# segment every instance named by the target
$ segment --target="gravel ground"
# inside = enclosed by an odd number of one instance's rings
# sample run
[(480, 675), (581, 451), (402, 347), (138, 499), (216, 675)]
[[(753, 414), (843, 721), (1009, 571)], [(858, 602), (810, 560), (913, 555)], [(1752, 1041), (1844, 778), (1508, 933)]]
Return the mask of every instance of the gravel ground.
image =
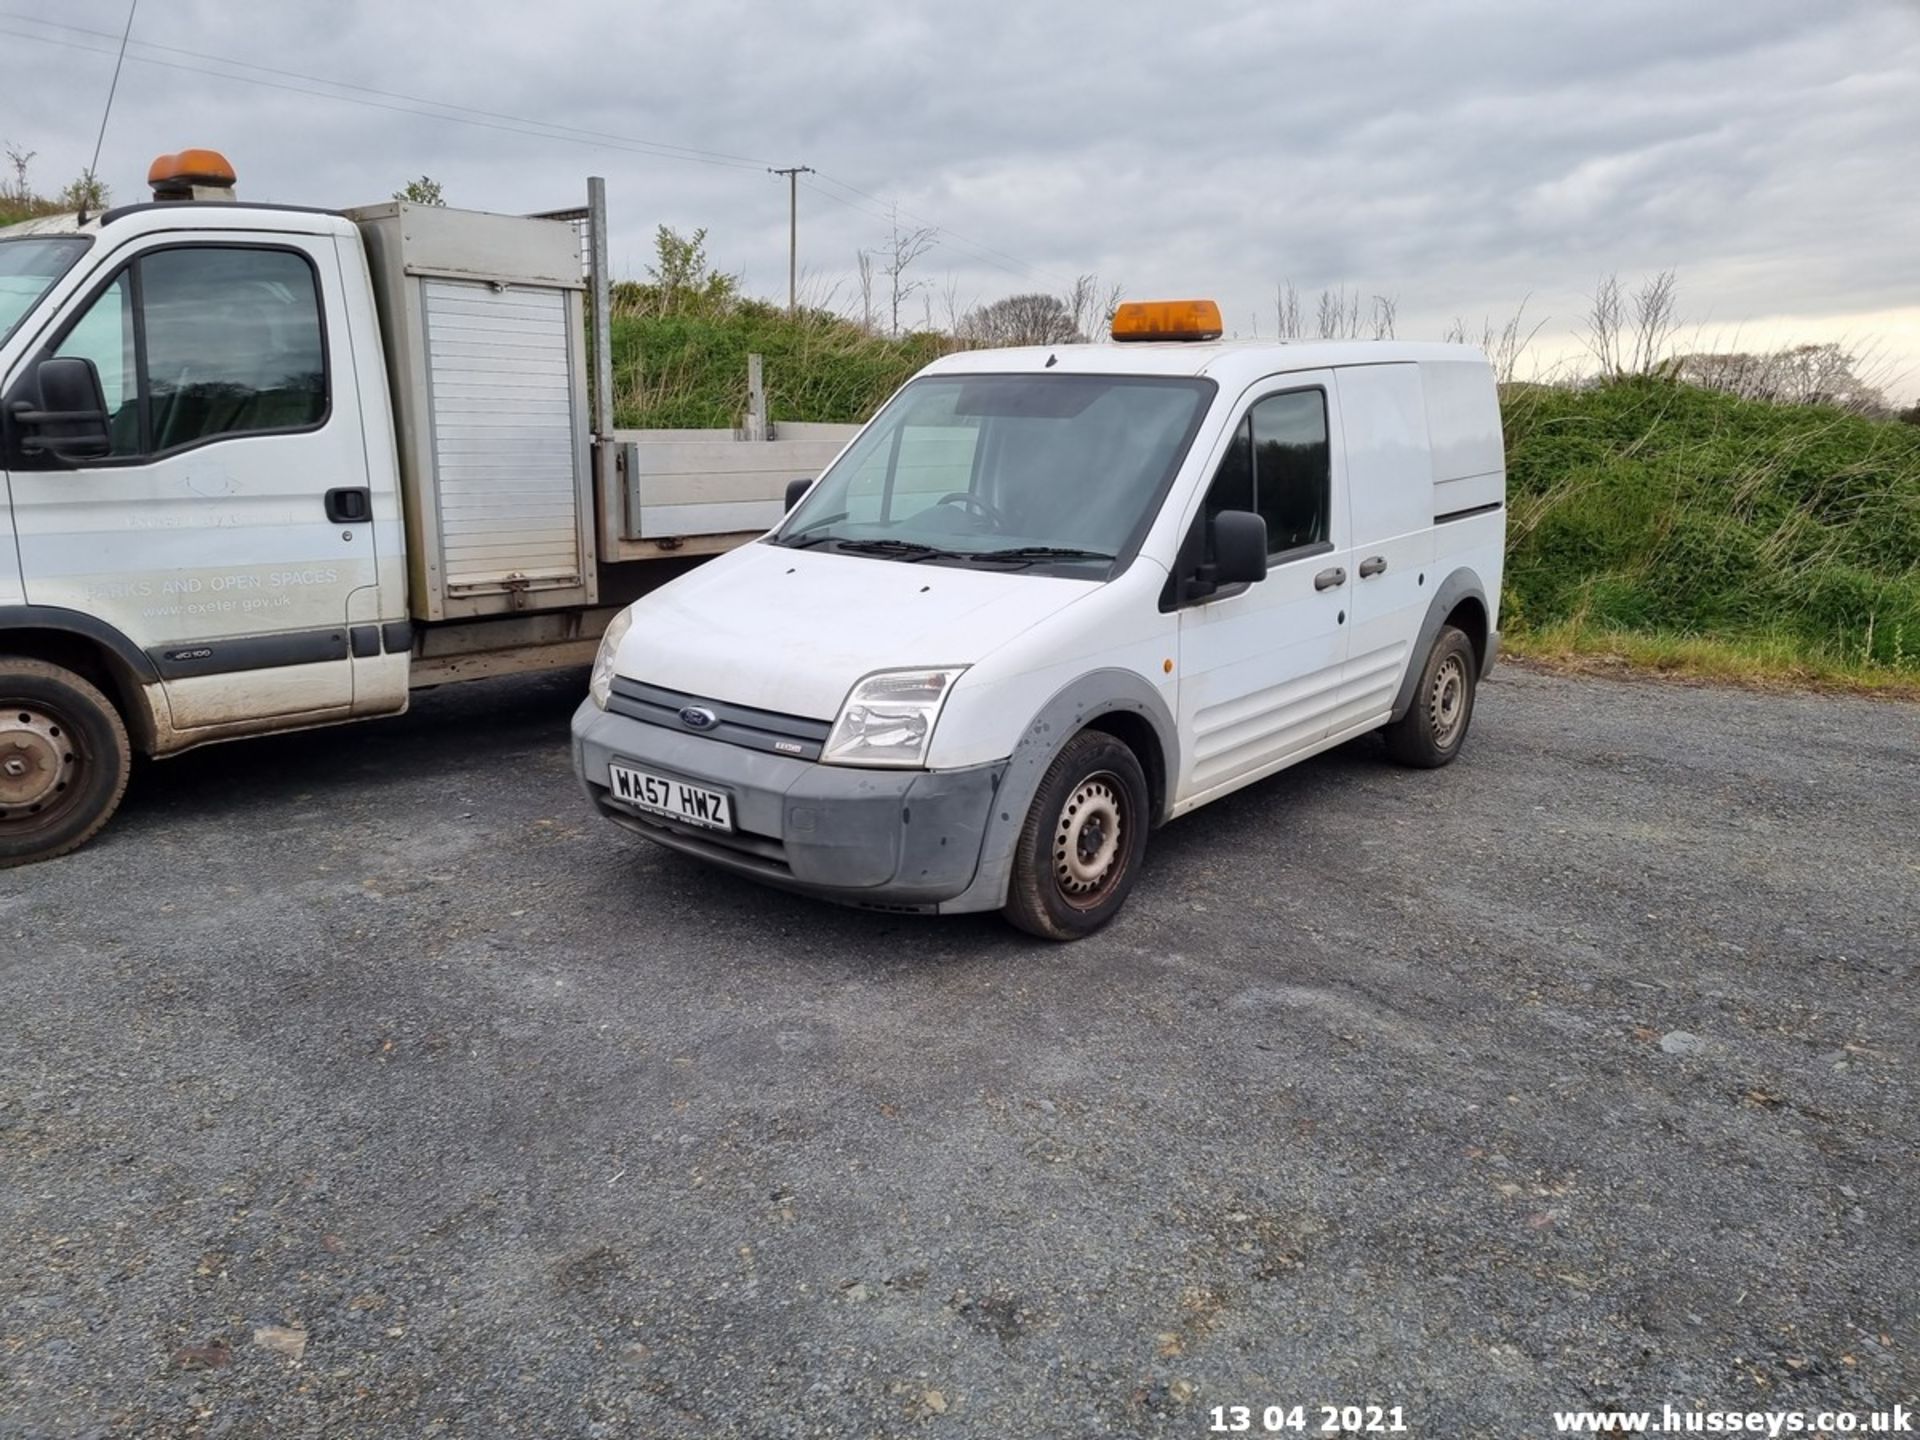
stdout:
[(647, 846), (592, 818), (569, 776), (564, 729), (581, 677), (481, 683), (426, 695), (404, 720), (214, 749), (146, 770), (102, 843), (0, 883), (0, 1436), (1202, 1436), (1214, 1404), (1400, 1404), (1415, 1436), (1544, 1436), (1555, 1407), (1876, 1408), (1920, 1402), (1920, 1117), (1914, 1064), (1920, 893), (1920, 710), (1891, 704), (1550, 677), (1507, 668), (1488, 686), (1464, 760), (1441, 773), (1394, 770), (1367, 741), (1311, 762), (1163, 830), (1120, 922), (1079, 946), (1038, 946), (987, 918), (928, 920), (853, 913), (760, 889)]

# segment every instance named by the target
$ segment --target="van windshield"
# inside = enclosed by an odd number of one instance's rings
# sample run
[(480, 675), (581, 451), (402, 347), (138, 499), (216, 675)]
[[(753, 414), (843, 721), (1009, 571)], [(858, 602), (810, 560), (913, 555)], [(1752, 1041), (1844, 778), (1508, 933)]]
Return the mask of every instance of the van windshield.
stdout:
[(8, 339), (40, 298), (71, 266), (90, 243), (90, 238), (69, 236), (33, 236), (0, 240), (0, 343)]
[(1140, 545), (1216, 387), (1210, 379), (1160, 376), (983, 374), (924, 377), (909, 384), (856, 440), (780, 527), (774, 543), (899, 560), (1087, 576), (1106, 575)]

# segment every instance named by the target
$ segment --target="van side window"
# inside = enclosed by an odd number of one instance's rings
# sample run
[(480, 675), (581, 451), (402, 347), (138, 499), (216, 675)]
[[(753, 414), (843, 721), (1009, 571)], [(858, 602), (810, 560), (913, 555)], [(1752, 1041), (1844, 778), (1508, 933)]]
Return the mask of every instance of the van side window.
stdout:
[(1269, 396), (1255, 403), (1240, 422), (1204, 502), (1206, 521), (1226, 509), (1253, 510), (1267, 521), (1269, 554), (1276, 555), (1329, 540), (1330, 462), (1324, 393), (1316, 388)]
[(72, 324), (53, 353), (91, 359), (99, 371), (110, 417), (111, 453), (116, 458), (160, 454), (223, 436), (315, 428), (328, 414), (328, 383), (318, 287), (313, 267), (304, 256), (290, 250), (234, 246), (191, 246), (152, 251), (133, 261)]
[(1324, 393), (1316, 389), (1267, 397), (1253, 406), (1250, 415), (1257, 510), (1267, 522), (1269, 550), (1273, 555), (1329, 540), (1330, 462)]

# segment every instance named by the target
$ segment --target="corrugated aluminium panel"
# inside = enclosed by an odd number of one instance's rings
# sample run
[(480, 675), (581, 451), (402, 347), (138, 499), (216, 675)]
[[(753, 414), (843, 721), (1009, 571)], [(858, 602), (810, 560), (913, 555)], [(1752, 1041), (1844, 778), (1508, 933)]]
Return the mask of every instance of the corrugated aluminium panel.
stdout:
[(562, 290), (521, 288), (500, 291), (484, 283), (428, 278), (423, 283), (432, 432), (445, 584), (449, 590), (492, 589), (521, 579), (547, 583), (576, 582), (582, 577), (575, 402), (569, 359), (570, 296)]

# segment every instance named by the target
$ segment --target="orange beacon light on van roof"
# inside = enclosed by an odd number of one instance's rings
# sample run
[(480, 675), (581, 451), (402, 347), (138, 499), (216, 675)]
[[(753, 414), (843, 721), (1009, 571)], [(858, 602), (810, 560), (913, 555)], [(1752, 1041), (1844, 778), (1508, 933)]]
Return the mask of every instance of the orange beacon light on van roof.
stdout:
[(1205, 341), (1219, 339), (1224, 331), (1218, 304), (1211, 300), (1181, 300), (1177, 301), (1140, 301), (1123, 303), (1115, 310), (1110, 337), (1117, 342), (1150, 341)]

